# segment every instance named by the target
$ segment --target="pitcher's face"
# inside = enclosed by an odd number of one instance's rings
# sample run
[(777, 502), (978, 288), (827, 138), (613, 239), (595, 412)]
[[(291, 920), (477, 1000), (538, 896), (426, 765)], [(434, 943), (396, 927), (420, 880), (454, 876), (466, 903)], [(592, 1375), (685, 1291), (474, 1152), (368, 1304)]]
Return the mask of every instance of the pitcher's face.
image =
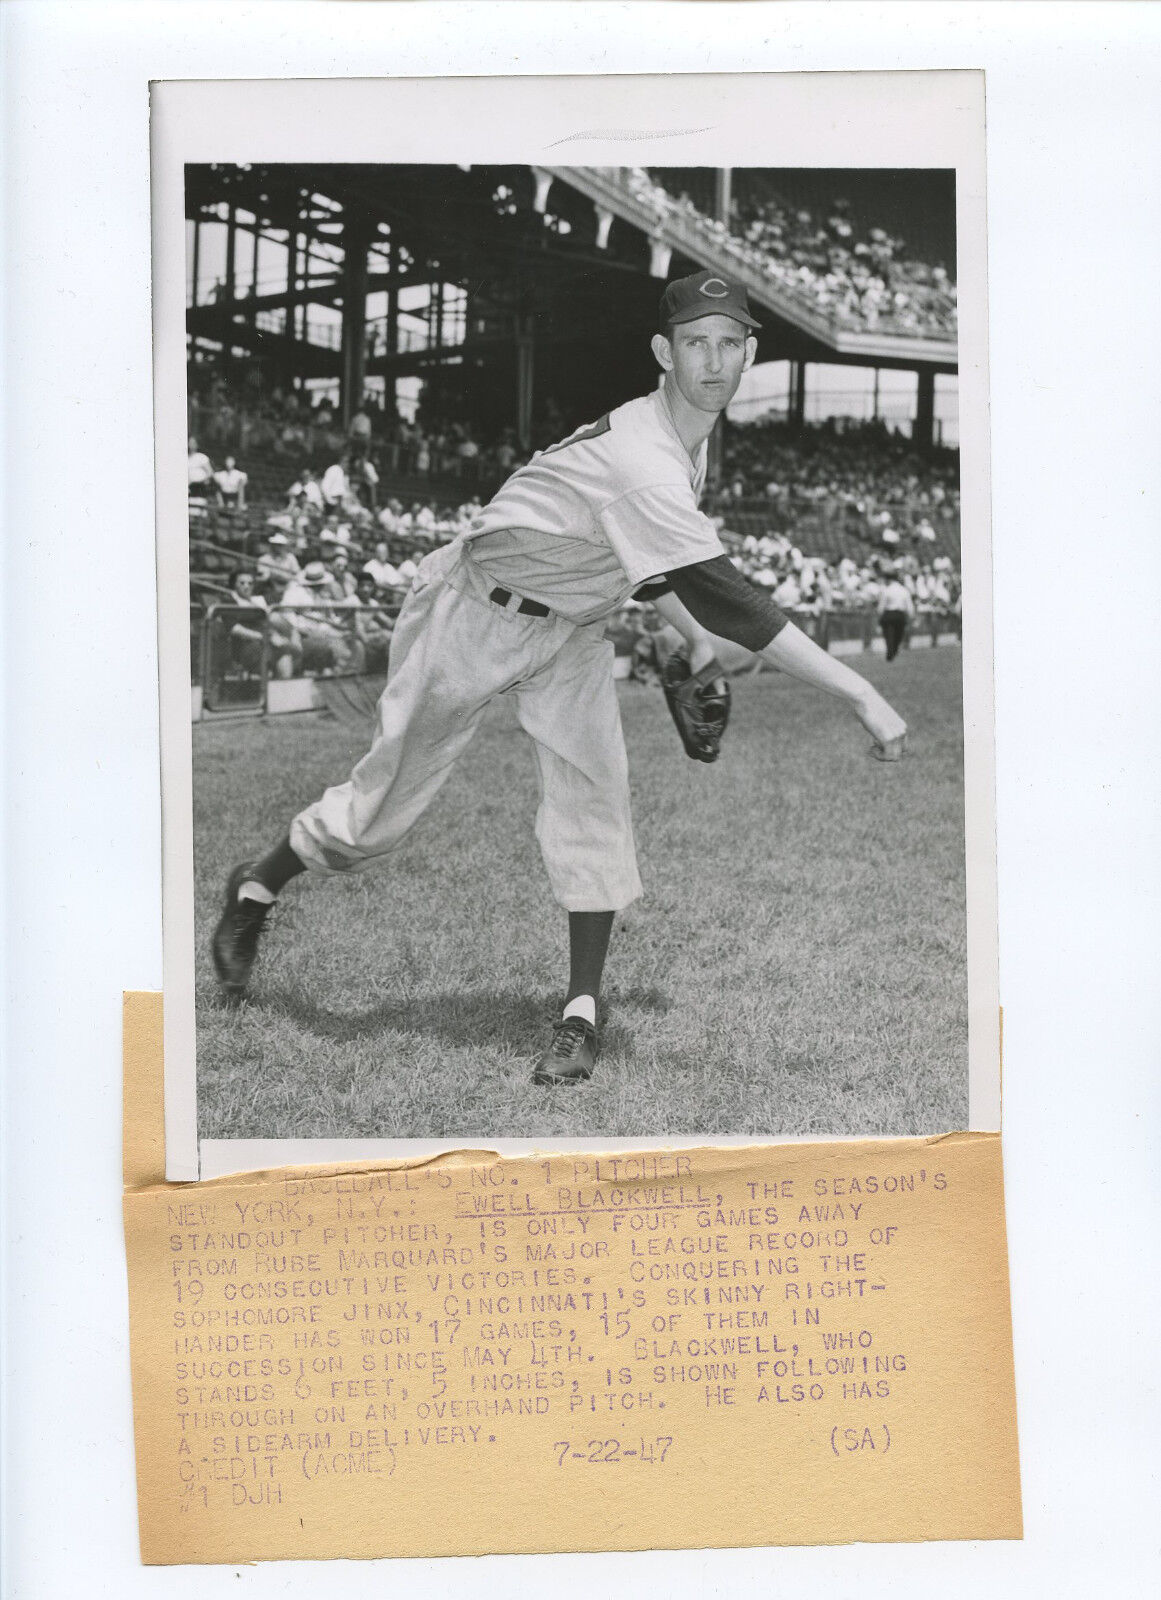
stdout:
[(742, 375), (753, 362), (757, 343), (741, 323), (721, 314), (712, 314), (673, 326), (670, 340), (660, 338), (657, 356), (686, 402), (697, 410), (716, 414), (724, 410), (736, 393)]

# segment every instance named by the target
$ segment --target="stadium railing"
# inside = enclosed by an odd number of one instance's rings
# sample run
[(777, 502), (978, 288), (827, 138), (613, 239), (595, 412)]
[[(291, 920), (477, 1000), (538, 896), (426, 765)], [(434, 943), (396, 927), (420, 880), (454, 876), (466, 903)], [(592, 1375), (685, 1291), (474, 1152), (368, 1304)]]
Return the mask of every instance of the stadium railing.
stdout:
[(267, 688), (271, 679), (352, 677), (386, 670), (386, 647), (398, 608), (384, 603), (372, 607), (322, 601), (307, 606), (276, 605), (266, 608), (230, 603), (191, 606), (191, 630), (194, 683), (201, 688), (201, 707), (207, 713), (261, 712), (267, 707)]
[[(820, 612), (813, 615), (805, 625), (801, 616), (795, 618), (822, 648), (829, 650), (844, 644), (859, 643), (864, 650), (871, 649), (880, 631), (878, 612), (871, 607), (856, 610)], [(952, 635), (962, 643), (962, 618), (959, 613), (942, 609), (920, 610), (908, 624), (905, 641), (909, 645), (917, 636), (933, 646)]]
[[(748, 495), (738, 501), (719, 494), (706, 509), (723, 523), (725, 532), (740, 538), (785, 535), (808, 556), (820, 556), (833, 563), (847, 556), (863, 564), (871, 553), (886, 555), (916, 554), (923, 558), (945, 555), (959, 565), (960, 519), (955, 507), (920, 507), (890, 504), (891, 526), (907, 544), (891, 547), (882, 541), (882, 525), (839, 498), (792, 501)], [(252, 566), (269, 528), (269, 517), (285, 508), (280, 505), (255, 503), (242, 512), (224, 512), (214, 507), (205, 508), (191, 524), (191, 563), (208, 573), (226, 573), (238, 567)], [(391, 545), (415, 544), (403, 553), (417, 557), (431, 548), (431, 539), (392, 534), (373, 524), (348, 546), (352, 562), (358, 564), (372, 544), (383, 538)], [(926, 518), (935, 538), (923, 539), (916, 530)]]
[[(229, 603), (190, 603), (192, 681), (199, 715), (260, 715), (269, 709), (271, 681), (290, 679), (299, 682), (382, 676), (387, 669), (387, 646), (399, 605), (384, 603), (371, 607), (321, 601), (307, 607), (278, 605), (267, 608)], [(790, 612), (797, 624), (825, 650), (871, 649), (879, 633), (879, 620), (873, 607), (847, 610)], [(951, 636), (962, 640), (961, 617), (945, 610), (921, 611), (909, 624), (907, 642), (918, 636), (933, 646)], [(286, 709), (314, 709), (316, 700), (300, 698), (286, 703)], [(620, 653), (631, 653), (635, 629), (626, 627), (627, 648)]]

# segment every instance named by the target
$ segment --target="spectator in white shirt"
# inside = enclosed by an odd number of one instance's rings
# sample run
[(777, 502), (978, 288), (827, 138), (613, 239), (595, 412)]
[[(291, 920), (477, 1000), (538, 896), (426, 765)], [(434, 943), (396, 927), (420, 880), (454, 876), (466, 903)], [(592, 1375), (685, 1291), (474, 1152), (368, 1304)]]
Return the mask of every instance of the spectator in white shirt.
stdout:
[(347, 494), (349, 489), (347, 472), (342, 462), (334, 462), (327, 468), (321, 481), (321, 492), (327, 508), (340, 506)]
[(882, 586), (878, 601), (878, 609), (880, 624), (886, 645), (887, 661), (893, 661), (897, 655), (903, 641), (909, 619), (913, 617), (915, 608), (910, 592), (897, 577), (893, 577)]
[(351, 540), (351, 528), (349, 523), (343, 520), (338, 511), (329, 511), (326, 515), (324, 524), (318, 535), (319, 543), (327, 545), (348, 545)]
[(191, 499), (205, 499), (214, 474), (211, 459), (199, 449), (197, 439), (191, 436), (188, 441), (187, 469), (188, 477), (188, 494)]
[(359, 653), (354, 633), (342, 624), (342, 612), (333, 606), (335, 591), (330, 575), (322, 562), (311, 562), (298, 577), (287, 585), (282, 597), (282, 605), (294, 608), (290, 613), (302, 642), (304, 670), (325, 675), (351, 669)]
[(323, 495), (317, 474), (313, 469), (308, 467), (303, 469), (298, 478), (288, 492), (288, 498), (291, 505), (323, 514), (325, 510)]
[(224, 468), (214, 473), (213, 478), (217, 488), (219, 501), (222, 506), (244, 509), (248, 475), (237, 467), (234, 456), (227, 456)]
[(800, 605), (802, 601), (802, 593), (798, 582), (794, 575), (790, 574), (784, 578), (773, 592), (773, 598), (776, 605), (792, 609)]
[(399, 573), (391, 563), (389, 557), (389, 546), (384, 540), (375, 544), (373, 556), (363, 564), (362, 572), (371, 576), (377, 588), (384, 589), (393, 589), (399, 586)]
[(386, 533), (396, 533), (400, 531), (400, 520), (402, 509), (401, 503), (395, 499), (390, 499), (379, 512), (377, 520)]
[(376, 494), (379, 482), (379, 474), (373, 462), (365, 456), (360, 455), (351, 458), (348, 468), (348, 480), (350, 492), (355, 492), (360, 484), (366, 488), (372, 507), (376, 501)]

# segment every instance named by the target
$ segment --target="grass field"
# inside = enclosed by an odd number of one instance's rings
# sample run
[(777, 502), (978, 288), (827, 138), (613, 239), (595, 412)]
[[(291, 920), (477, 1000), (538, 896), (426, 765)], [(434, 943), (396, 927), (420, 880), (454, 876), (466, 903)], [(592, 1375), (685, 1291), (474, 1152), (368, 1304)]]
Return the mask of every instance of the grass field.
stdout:
[(199, 1119), (202, 1137), (912, 1134), (967, 1126), (967, 1054), (960, 651), (944, 648), (856, 662), (892, 699), (911, 725), (911, 754), (896, 767), (870, 761), (864, 732), (828, 698), (770, 674), (736, 682), (734, 719), (721, 762), (708, 769), (684, 757), (658, 689), (622, 685), (622, 710), (632, 773), (636, 832), (646, 897), (617, 919), (606, 977), (602, 1058), (592, 1083), (572, 1089), (534, 1089), (528, 1078), (562, 994), (567, 919), (550, 899), (532, 832), (536, 787), (530, 748), (505, 709), (496, 709), (432, 810), (391, 860), (362, 875), (297, 880), (274, 912), (246, 1005), (228, 1010), (219, 1003), (207, 948), (228, 867), (277, 838), (295, 811), (348, 772), (366, 737), (334, 719), (293, 717), (194, 727)]

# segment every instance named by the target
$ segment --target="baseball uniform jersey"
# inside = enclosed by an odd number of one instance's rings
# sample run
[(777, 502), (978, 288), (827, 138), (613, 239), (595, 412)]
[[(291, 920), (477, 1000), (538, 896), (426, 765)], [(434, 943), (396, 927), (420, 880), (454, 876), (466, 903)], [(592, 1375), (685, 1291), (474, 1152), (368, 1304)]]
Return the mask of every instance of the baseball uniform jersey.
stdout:
[(511, 476), (465, 534), (475, 560), (502, 586), (580, 624), (617, 610), (641, 583), (665, 571), (724, 554), (714, 523), (697, 509), (706, 471), (706, 443), (691, 459), (674, 426), (661, 388), (648, 396), (627, 403), (536, 456)]
[[(675, 430), (662, 391), (629, 403), (539, 454), (512, 476), (459, 539), (423, 559), (396, 626), (374, 742), (347, 782), (331, 788), (291, 824), (290, 844), (306, 866), (326, 872), (359, 869), (395, 848), (436, 796), (495, 696), (507, 693), (535, 746), (540, 792), (535, 831), (555, 898), (568, 911), (621, 910), (641, 893), (632, 834), (627, 763), (604, 621), (649, 577), (724, 554), (716, 529), (696, 506), (705, 475), (705, 446), (691, 459)], [(521, 598), (548, 608), (547, 617), (519, 612)]]

